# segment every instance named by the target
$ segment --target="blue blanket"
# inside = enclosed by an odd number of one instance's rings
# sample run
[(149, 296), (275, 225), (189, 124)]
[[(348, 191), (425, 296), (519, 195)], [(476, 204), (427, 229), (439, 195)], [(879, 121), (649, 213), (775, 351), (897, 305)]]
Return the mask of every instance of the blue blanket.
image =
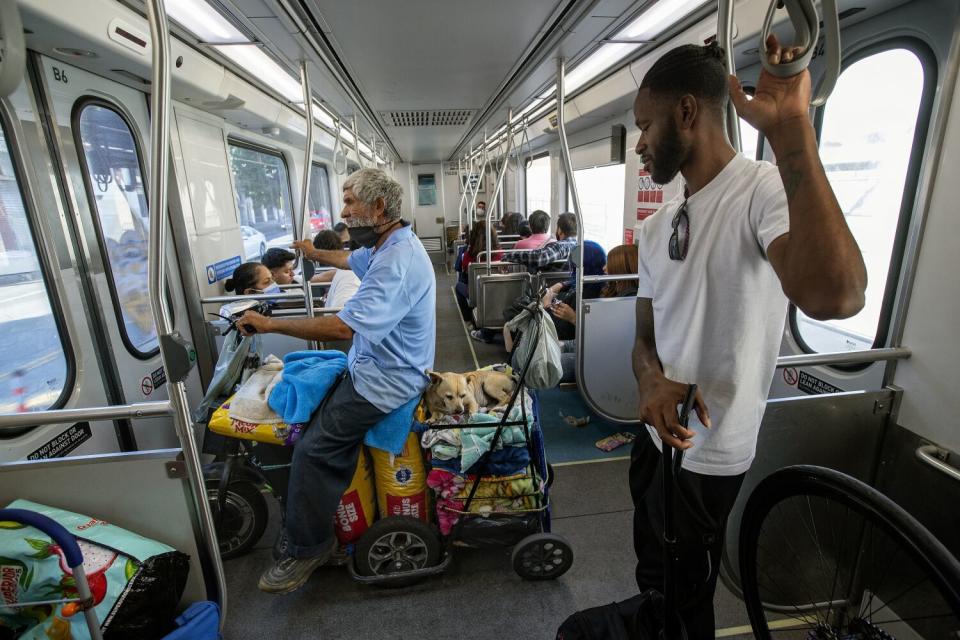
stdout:
[[(284, 366), (281, 378), (272, 391), (268, 399), (268, 404), (288, 424), (304, 424), (308, 422), (338, 378), (347, 367), (347, 356), (338, 350), (323, 351), (302, 351), (289, 353), (284, 358)], [(420, 400), (417, 396), (394, 410), (368, 431), (365, 437), (365, 444), (397, 455), (403, 450), (412, 425), (414, 412)]]
[(347, 367), (347, 356), (341, 352), (334, 350), (326, 351), (300, 351), (287, 354), (284, 358), (284, 366), (281, 379), (272, 390), (268, 399), (269, 406), (288, 424), (308, 423), (312, 414), (319, 406), (332, 386)]

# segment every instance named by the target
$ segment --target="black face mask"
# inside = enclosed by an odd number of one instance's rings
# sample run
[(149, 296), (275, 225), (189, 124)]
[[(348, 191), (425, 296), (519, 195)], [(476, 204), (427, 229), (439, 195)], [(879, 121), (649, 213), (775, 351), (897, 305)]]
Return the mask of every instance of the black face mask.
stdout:
[(348, 231), (351, 241), (362, 247), (369, 248), (374, 247), (382, 235), (394, 226), (399, 223), (399, 220), (388, 222), (389, 226), (382, 232), (376, 232), (377, 227), (372, 225), (368, 226), (349, 227)]

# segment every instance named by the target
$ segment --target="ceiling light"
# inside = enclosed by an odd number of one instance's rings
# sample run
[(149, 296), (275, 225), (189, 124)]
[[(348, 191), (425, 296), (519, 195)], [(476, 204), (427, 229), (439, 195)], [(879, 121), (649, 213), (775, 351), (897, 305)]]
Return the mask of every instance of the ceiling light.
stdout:
[(330, 129), (335, 129), (335, 120), (324, 108), (314, 102), (312, 105), (312, 110), (314, 118), (322, 124)]
[(253, 77), (261, 80), (287, 100), (293, 103), (302, 102), (302, 91), (300, 83), (256, 45), (232, 45), (230, 46), (216, 46), (215, 49), (238, 65), (243, 70)]
[(565, 92), (569, 94), (577, 90), (621, 60), (630, 53), (640, 47), (640, 44), (633, 44), (618, 43), (614, 44), (604, 44), (592, 54), (576, 66), (565, 76)]
[(193, 34), (204, 43), (213, 44), (248, 42), (250, 41), (231, 23), (227, 19), (204, 0), (166, 0), (165, 4), (168, 15)]
[(703, 4), (703, 0), (659, 0), (647, 9), (637, 18), (614, 36), (614, 39), (652, 40), (661, 34), (670, 26), (674, 24), (698, 7)]
[(351, 145), (353, 145), (354, 137), (351, 131), (341, 125), (340, 129), (341, 135), (341, 139)]
[(365, 143), (362, 140), (359, 144), (360, 152), (364, 155), (372, 157), (372, 151), (370, 147)]

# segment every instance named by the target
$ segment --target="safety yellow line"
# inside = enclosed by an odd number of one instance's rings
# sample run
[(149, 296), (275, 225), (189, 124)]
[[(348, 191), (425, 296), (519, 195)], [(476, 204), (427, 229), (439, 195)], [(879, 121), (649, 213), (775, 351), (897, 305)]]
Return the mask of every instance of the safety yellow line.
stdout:
[(470, 335), (467, 325), (460, 312), (458, 303), (456, 298), (455, 285), (452, 285), (450, 289), (454, 299), (454, 303), (456, 307), (458, 316), (460, 317), (464, 332), (475, 366), (476, 371), (480, 369), (477, 357), (472, 343), (473, 339)]
[[(753, 634), (753, 630), (751, 625), (741, 625), (743, 626), (730, 627), (722, 629), (717, 629), (715, 633), (716, 638), (737, 636), (738, 635)], [(781, 619), (767, 622), (768, 628), (772, 630), (779, 629), (785, 629), (795, 627), (799, 628), (807, 625), (806, 623), (793, 619)]]

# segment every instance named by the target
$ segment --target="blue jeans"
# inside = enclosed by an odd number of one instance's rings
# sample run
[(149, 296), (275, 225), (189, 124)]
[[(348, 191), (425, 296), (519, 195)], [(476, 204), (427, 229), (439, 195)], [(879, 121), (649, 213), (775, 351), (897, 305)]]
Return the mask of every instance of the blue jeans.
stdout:
[(290, 478), (286, 511), (286, 528), (289, 555), (299, 558), (309, 558), (323, 554), (335, 543), (334, 530), (334, 519), (341, 497), (353, 478), (365, 433), (387, 415), (369, 402), (356, 391), (350, 376), (346, 375), (314, 414), (302, 438), (295, 446)]

